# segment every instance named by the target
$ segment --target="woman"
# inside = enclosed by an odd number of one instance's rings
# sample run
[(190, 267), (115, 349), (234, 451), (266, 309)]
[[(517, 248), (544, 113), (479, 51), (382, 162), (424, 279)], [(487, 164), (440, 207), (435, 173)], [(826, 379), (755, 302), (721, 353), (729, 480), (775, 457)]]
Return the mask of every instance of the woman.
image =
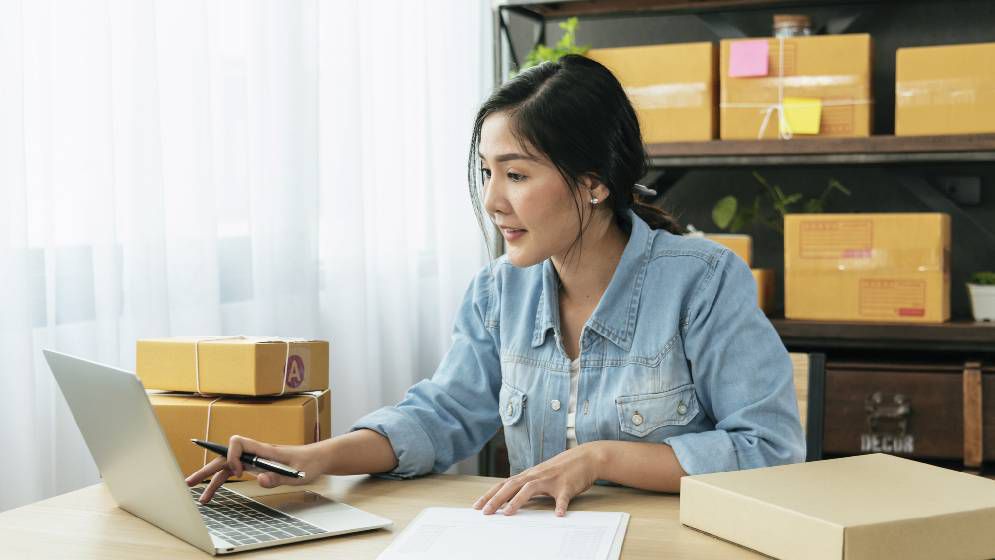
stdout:
[(681, 476), (803, 461), (804, 441), (798, 415), (790, 360), (778, 336), (756, 305), (756, 286), (747, 265), (725, 248), (704, 239), (679, 236), (680, 228), (668, 214), (635, 198), (646, 160), (636, 116), (619, 82), (601, 64), (576, 55), (525, 71), (501, 87), (482, 106), (475, 121), (469, 161), (470, 189), (482, 227), (481, 206), (505, 238), (506, 254), (483, 269), (472, 282), (456, 320), (452, 345), (432, 378), (413, 385), (402, 402), (360, 418), (349, 434), (305, 446), (273, 446), (237, 436), (231, 438), (228, 457), (216, 459), (186, 479), (191, 486), (214, 474), (202, 500), (206, 501), (227, 477), (241, 475), (244, 466), (237, 460), (243, 450), (307, 471), (309, 478), (296, 481), (263, 471), (255, 476), (262, 487), (309, 483), (316, 475), (372, 473), (403, 478), (441, 471), (480, 450), (503, 424), (513, 476), (493, 487), (473, 504), (485, 513), (513, 514), (533, 496), (554, 497), (556, 514), (564, 515), (571, 499), (600, 481), (663, 492), (678, 492)]

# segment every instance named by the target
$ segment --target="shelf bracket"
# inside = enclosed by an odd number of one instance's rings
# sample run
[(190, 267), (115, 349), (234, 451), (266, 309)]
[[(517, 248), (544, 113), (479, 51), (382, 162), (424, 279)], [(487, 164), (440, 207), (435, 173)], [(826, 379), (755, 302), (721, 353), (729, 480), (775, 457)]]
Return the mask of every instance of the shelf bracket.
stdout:
[[(921, 202), (934, 211), (947, 213), (951, 216), (952, 228), (954, 223), (968, 225), (981, 239), (985, 247), (995, 247), (995, 233), (985, 224), (975, 218), (937, 190), (924, 178), (899, 172), (895, 177), (901, 185)], [(990, 262), (994, 259), (990, 251), (986, 255), (974, 255), (978, 258), (977, 262)]]
[(875, 7), (867, 6), (858, 11), (843, 15), (833, 16), (817, 29), (817, 31), (825, 31), (826, 34), (841, 34), (858, 32), (859, 29), (866, 28), (866, 24), (877, 15)]
[(696, 14), (698, 18), (706, 26), (720, 39), (735, 39), (747, 37), (747, 34), (739, 27), (729, 21), (725, 14), (711, 12), (707, 13)]

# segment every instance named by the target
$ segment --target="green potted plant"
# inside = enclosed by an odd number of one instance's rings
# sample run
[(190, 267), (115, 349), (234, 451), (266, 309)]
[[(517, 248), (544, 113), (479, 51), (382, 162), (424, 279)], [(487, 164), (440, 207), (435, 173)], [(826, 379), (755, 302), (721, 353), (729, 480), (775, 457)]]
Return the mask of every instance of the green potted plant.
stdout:
[(712, 210), (712, 220), (720, 230), (736, 233), (752, 225), (763, 225), (783, 235), (784, 216), (789, 213), (823, 213), (830, 195), (835, 191), (847, 196), (852, 193), (836, 179), (830, 179), (826, 187), (818, 198), (806, 198), (800, 193), (787, 194), (777, 185), (772, 184), (764, 177), (755, 171), (751, 174), (763, 190), (754, 198), (752, 205), (742, 205), (734, 195), (725, 196), (716, 203)]
[(568, 54), (586, 54), (590, 49), (590, 45), (576, 45), (576, 30), (579, 24), (577, 17), (572, 17), (558, 25), (565, 32), (558, 42), (552, 47), (544, 45), (537, 45), (529, 54), (521, 66), (513, 74), (548, 61), (556, 61)]
[(972, 306), (972, 313), (975, 321), (995, 321), (995, 272), (989, 271), (975, 272), (971, 277), (967, 284)]

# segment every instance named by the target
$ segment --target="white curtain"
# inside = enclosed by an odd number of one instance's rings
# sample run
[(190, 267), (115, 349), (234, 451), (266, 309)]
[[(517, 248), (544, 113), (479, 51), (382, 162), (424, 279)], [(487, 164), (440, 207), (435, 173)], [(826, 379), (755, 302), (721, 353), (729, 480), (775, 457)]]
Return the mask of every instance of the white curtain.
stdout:
[(453, 317), (468, 283), (487, 258), (466, 191), (465, 164), (473, 113), (490, 89), (490, 14), (486, 0), (271, 0), (0, 0), (0, 443), (7, 473), (0, 489), (0, 511), (97, 482), (98, 473), (39, 350), (49, 347), (132, 370), (136, 338), (192, 334), (247, 334), (316, 337), (332, 341), (333, 432), (342, 434), (362, 413), (398, 400), (409, 385), (431, 374), (448, 345)]

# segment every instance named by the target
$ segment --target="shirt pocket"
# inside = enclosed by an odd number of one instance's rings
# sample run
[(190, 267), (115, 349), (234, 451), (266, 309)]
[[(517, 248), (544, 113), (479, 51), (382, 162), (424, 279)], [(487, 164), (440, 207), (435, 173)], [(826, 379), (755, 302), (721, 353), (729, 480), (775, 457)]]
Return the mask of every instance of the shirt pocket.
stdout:
[(685, 426), (698, 415), (699, 405), (693, 384), (689, 384), (664, 392), (616, 397), (619, 424), (621, 432), (637, 438), (643, 438), (662, 427), (673, 426)]
[(502, 383), (499, 395), (499, 410), (503, 426), (511, 471), (513, 475), (531, 466), (532, 448), (528, 417), (526, 413), (527, 394), (520, 390), (506, 383)]

